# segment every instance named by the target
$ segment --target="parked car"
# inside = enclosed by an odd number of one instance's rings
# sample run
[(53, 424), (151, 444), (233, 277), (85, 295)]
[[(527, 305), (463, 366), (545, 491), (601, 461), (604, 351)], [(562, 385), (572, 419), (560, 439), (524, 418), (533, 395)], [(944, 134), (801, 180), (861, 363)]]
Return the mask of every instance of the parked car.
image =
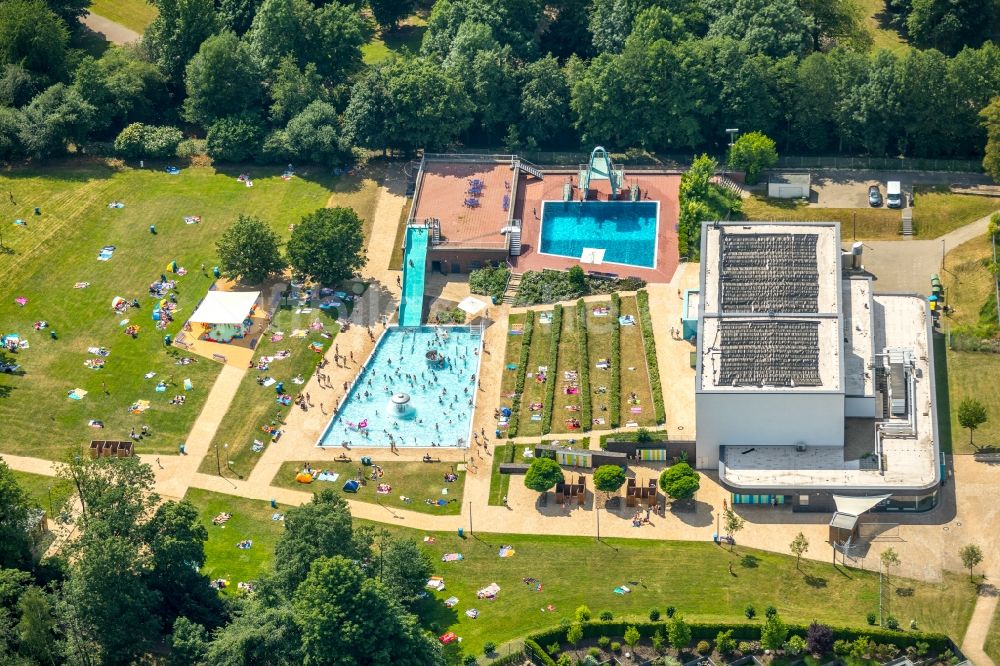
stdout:
[(886, 204), (888, 208), (903, 208), (903, 201), (901, 189), (901, 183), (898, 181), (888, 181), (887, 186)]
[(868, 192), (868, 199), (870, 207), (881, 207), (883, 203), (881, 192), (877, 185), (870, 185)]
[(15, 374), (20, 370), (20, 365), (10, 362), (0, 362), (0, 373)]

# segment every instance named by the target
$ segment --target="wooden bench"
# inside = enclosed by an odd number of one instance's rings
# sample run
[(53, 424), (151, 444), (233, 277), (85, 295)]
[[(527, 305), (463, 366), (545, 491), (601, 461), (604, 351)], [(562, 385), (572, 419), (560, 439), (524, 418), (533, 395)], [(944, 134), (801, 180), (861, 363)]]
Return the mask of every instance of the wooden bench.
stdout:
[(976, 452), (973, 459), (977, 462), (981, 462), (995, 464), (1000, 463), (1000, 452)]

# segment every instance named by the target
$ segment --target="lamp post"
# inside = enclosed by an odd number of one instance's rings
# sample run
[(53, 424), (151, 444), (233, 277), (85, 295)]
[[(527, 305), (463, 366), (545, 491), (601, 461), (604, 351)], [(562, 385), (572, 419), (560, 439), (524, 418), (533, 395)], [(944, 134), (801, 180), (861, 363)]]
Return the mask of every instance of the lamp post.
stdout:
[[(728, 145), (731, 151), (735, 140), (735, 135), (739, 132), (738, 128), (728, 128), (724, 131), (729, 135), (729, 140)], [(728, 157), (727, 155), (727, 159), (723, 161), (722, 177), (725, 178), (726, 176), (726, 169)]]
[(223, 476), (221, 470), (221, 463), (220, 459), (218, 445), (216, 441), (215, 446), (214, 445), (217, 461), (217, 472), (219, 476)]

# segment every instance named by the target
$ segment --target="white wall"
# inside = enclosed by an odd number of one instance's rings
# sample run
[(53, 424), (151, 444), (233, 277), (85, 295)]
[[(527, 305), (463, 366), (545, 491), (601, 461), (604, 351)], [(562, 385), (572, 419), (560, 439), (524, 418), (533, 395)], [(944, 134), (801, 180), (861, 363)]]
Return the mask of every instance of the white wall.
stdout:
[(748, 445), (755, 446), (804, 444), (810, 446), (844, 446), (845, 399), (843, 393), (783, 393), (762, 391), (739, 393), (725, 393), (709, 392), (696, 394), (696, 465), (700, 468), (714, 468), (718, 465), (719, 445)]
[(809, 188), (804, 185), (781, 183), (768, 183), (768, 197), (775, 198), (809, 198)]
[(874, 397), (847, 397), (845, 400), (845, 417), (876, 418), (876, 401)]

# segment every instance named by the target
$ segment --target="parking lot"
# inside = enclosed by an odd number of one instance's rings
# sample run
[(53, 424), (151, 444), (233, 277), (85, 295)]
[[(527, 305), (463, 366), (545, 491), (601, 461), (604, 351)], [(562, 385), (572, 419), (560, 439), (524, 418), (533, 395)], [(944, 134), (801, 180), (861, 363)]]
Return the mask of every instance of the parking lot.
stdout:
[(871, 171), (829, 170), (812, 172), (810, 206), (826, 208), (861, 208), (868, 207), (868, 186), (874, 184), (878, 184), (884, 199), (886, 192), (886, 181), (897, 180), (901, 182), (902, 190), (908, 202), (914, 185), (950, 185), (954, 184), (966, 186), (989, 185), (992, 181), (984, 174), (937, 172), (893, 172)]

